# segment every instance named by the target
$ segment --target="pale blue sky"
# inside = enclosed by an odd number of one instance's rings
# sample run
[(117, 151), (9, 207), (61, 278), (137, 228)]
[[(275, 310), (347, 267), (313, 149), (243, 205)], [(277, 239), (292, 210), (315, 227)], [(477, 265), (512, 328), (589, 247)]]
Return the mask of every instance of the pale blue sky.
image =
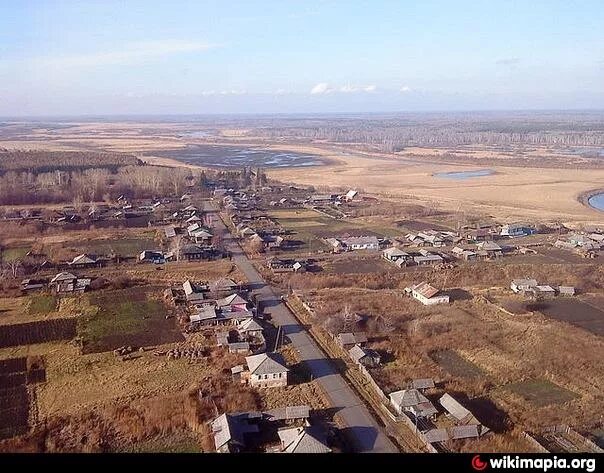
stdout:
[(604, 108), (604, 0), (462, 1), (427, 0), (415, 1), (285, 1), (218, 1), (90, 0), (68, 1), (0, 0), (0, 115), (128, 114), (179, 113), (345, 112), (439, 110)]

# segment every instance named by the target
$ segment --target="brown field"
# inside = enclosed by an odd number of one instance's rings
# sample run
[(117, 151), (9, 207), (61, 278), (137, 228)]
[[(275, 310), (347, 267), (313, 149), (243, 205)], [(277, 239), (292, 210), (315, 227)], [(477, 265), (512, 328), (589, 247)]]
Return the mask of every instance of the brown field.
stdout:
[[(588, 191), (600, 188), (604, 173), (604, 169), (573, 169), (569, 166), (553, 167), (550, 162), (562, 159), (572, 162), (582, 161), (579, 157), (545, 146), (521, 146), (511, 151), (502, 151), (496, 147), (480, 146), (462, 146), (456, 149), (410, 148), (396, 154), (361, 151), (352, 147), (322, 145), (272, 144), (246, 133), (223, 134), (222, 141), (212, 137), (205, 142), (263, 146), (267, 148), (314, 153), (330, 160), (332, 164), (301, 169), (294, 168), (269, 169), (270, 177), (293, 183), (340, 188), (358, 188), (385, 198), (389, 197), (404, 201), (428, 204), (450, 211), (461, 211), (486, 215), (495, 215), (502, 219), (527, 218), (550, 221), (604, 223), (604, 215), (583, 205), (578, 199)], [(45, 146), (74, 149), (85, 147), (110, 151), (121, 151), (139, 153), (165, 149), (172, 149), (202, 140), (178, 135), (191, 127), (183, 124), (85, 123), (62, 129), (36, 130), (18, 140), (0, 141), (0, 146), (11, 148), (33, 143), (40, 147)], [(434, 173), (475, 169), (477, 165), (495, 170), (495, 175), (462, 181), (449, 180), (433, 177)], [(183, 164), (169, 159), (146, 157), (147, 162), (170, 166)], [(539, 162), (547, 163), (540, 169)]]

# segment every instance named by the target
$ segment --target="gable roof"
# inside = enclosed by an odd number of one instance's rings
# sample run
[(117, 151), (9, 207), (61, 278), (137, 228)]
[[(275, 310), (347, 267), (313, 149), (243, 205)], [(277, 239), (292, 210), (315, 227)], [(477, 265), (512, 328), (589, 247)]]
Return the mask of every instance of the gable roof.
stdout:
[(296, 427), (279, 430), (278, 434), (284, 448), (283, 452), (290, 453), (328, 453), (332, 451), (326, 445), (322, 433), (317, 427), (310, 426), (304, 427)]
[(375, 351), (370, 349), (366, 349), (358, 345), (354, 345), (349, 351), (350, 356), (353, 361), (358, 362), (365, 357), (380, 357)]
[(219, 307), (223, 307), (238, 304), (246, 304), (246, 306), (248, 302), (239, 295), (235, 293), (230, 295), (216, 301), (217, 306)]
[(412, 287), (413, 291), (428, 299), (432, 298), (439, 293), (439, 290), (435, 288), (426, 282), (422, 282)]
[(435, 384), (432, 378), (421, 378), (419, 379), (415, 379), (411, 381), (411, 387), (414, 389), (427, 389), (434, 388)]
[(471, 412), (466, 408), (457, 400), (447, 393), (445, 393), (440, 399), (439, 401), (442, 407), (452, 416), (460, 422), (466, 424), (475, 423), (479, 423), (475, 418)]
[(59, 272), (50, 282), (52, 283), (64, 281), (78, 279), (76, 278), (78, 277), (71, 273), (67, 272)]
[(400, 250), (400, 249), (395, 247), (391, 247), (383, 251), (384, 256), (395, 257), (400, 257), (409, 256), (409, 254), (404, 251)]
[(251, 318), (247, 319), (245, 319), (240, 325), (238, 329), (239, 332), (256, 331), (260, 330), (262, 332), (263, 328), (255, 319)]
[(256, 374), (256, 375), (277, 373), (289, 371), (281, 355), (274, 353), (261, 353), (263, 354), (254, 355), (246, 357), (246, 363), (251, 374)]
[(367, 336), (365, 332), (352, 333), (348, 332), (343, 332), (338, 335), (339, 342), (343, 345), (355, 344), (362, 343), (367, 343)]
[(425, 402), (429, 402), (429, 400), (420, 392), (416, 389), (407, 389), (394, 392), (389, 395), (392, 404), (396, 405), (403, 408), (415, 406)]
[(259, 430), (257, 425), (251, 425), (247, 422), (250, 416), (249, 413), (229, 414), (225, 413), (214, 420), (211, 425), (214, 436), (215, 446), (217, 450), (230, 442), (236, 443), (238, 445), (243, 447), (245, 444), (244, 434), (248, 433), (257, 433)]
[(69, 263), (70, 265), (79, 264), (92, 264), (96, 263), (96, 259), (94, 259), (88, 255), (86, 254), (82, 254), (73, 258), (73, 260)]

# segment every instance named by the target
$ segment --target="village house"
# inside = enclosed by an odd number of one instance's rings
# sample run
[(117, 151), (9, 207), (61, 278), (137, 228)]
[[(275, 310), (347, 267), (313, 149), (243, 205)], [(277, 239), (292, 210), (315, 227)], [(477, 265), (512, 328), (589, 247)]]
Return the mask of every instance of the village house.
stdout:
[(363, 347), (366, 345), (368, 340), (365, 332), (352, 333), (350, 332), (344, 332), (337, 335), (336, 342), (345, 350), (349, 350), (356, 345)]
[(474, 229), (467, 229), (463, 230), (461, 235), (464, 240), (470, 243), (472, 243), (484, 241), (488, 241), (493, 239), (493, 235), (491, 232), (490, 228), (476, 228)]
[(177, 234), (175, 226), (168, 226), (164, 228), (164, 234), (166, 238), (170, 239), (176, 237)]
[(439, 402), (446, 412), (448, 416), (454, 420), (458, 427), (461, 426), (474, 426), (474, 428), (462, 429), (457, 429), (450, 433), (451, 438), (465, 438), (478, 437), (483, 435), (489, 431), (474, 415), (457, 400), (447, 393), (446, 393), (440, 398)]
[(263, 337), (263, 327), (253, 318), (248, 318), (238, 323), (237, 328), (238, 333), (242, 338), (247, 339), (251, 337), (258, 338)]
[(215, 294), (227, 293), (231, 294), (239, 289), (239, 284), (232, 279), (228, 278), (221, 278), (214, 281), (209, 285), (209, 291)]
[(412, 295), (411, 296), (425, 305), (447, 304), (451, 301), (449, 295), (441, 293), (441, 291), (435, 288), (426, 282), (422, 282), (418, 284), (407, 288), (404, 290)]
[(41, 290), (46, 286), (47, 280), (41, 279), (25, 279), (21, 281), (20, 289), (22, 293), (27, 293), (36, 291)]
[(203, 285), (193, 284), (190, 280), (186, 280), (182, 285), (183, 290), (185, 295), (186, 301), (192, 304), (195, 304), (206, 299), (207, 286)]
[(481, 253), (485, 256), (490, 259), (498, 258), (503, 256), (503, 248), (495, 242), (488, 241), (484, 241), (477, 244), (478, 254), (480, 255)]
[(522, 224), (507, 224), (503, 225), (500, 233), (501, 236), (514, 237), (518, 237), (531, 235), (536, 233), (535, 229), (529, 226)]
[(400, 415), (404, 414), (406, 412), (412, 413), (417, 418), (429, 418), (435, 416), (438, 412), (432, 403), (417, 389), (406, 389), (390, 393), (389, 397), (391, 404), (396, 412)]
[(289, 370), (286, 366), (284, 361), (280, 354), (272, 353), (263, 353), (246, 357), (246, 361), (249, 375), (248, 379), (250, 386), (254, 387), (265, 388), (286, 386), (288, 383), (288, 374)]
[(533, 279), (514, 279), (511, 283), (510, 288), (514, 293), (523, 294), (532, 291), (538, 284), (537, 280)]
[(331, 450), (326, 444), (326, 436), (324, 432), (316, 426), (305, 425), (305, 426), (288, 428), (279, 430), (278, 435), (281, 442), (281, 452), (286, 453), (311, 454), (329, 453)]
[(349, 202), (353, 201), (358, 195), (358, 191), (354, 190), (350, 190), (344, 195), (343, 199), (344, 201)]
[(379, 250), (379, 241), (377, 237), (373, 236), (360, 236), (356, 237), (351, 237), (339, 238), (339, 240), (343, 245), (346, 250)]
[(201, 246), (194, 244), (189, 245), (184, 245), (180, 250), (180, 259), (183, 259), (187, 261), (192, 261), (204, 259), (211, 259), (216, 252), (214, 248), (210, 246)]
[(305, 272), (307, 268), (306, 262), (304, 261), (293, 259), (283, 259), (273, 258), (268, 261), (268, 266), (274, 273), (295, 272)]
[(431, 253), (424, 250), (420, 250), (420, 256), (413, 256), (413, 263), (419, 266), (436, 265), (440, 264), (444, 262), (444, 258), (440, 255)]
[(407, 261), (411, 259), (411, 255), (406, 252), (399, 249), (395, 247), (391, 247), (386, 249), (382, 253), (382, 257), (386, 260), (391, 262), (396, 263), (400, 260)]
[(263, 416), (258, 412), (244, 412), (246, 413), (223, 414), (211, 422), (211, 429), (214, 436), (214, 440), (216, 451), (220, 453), (237, 453), (244, 449), (246, 445), (246, 436), (250, 434), (256, 434), (260, 431), (257, 424)]
[(562, 296), (573, 296), (577, 293), (576, 292), (575, 288), (570, 286), (558, 286), (558, 294)]
[(413, 379), (410, 383), (410, 389), (415, 389), (421, 391), (419, 392), (424, 391), (429, 389), (433, 389), (435, 386), (434, 380), (431, 378), (420, 378), (416, 379)]
[(68, 263), (68, 265), (77, 268), (90, 268), (98, 266), (101, 266), (102, 262), (95, 257), (87, 254), (82, 254), (74, 257), (72, 261)]
[(556, 296), (556, 292), (554, 288), (548, 285), (537, 285), (534, 289), (535, 296), (538, 297), (547, 299), (549, 298), (553, 298)]
[(61, 272), (51, 279), (49, 286), (55, 293), (60, 294), (64, 293), (83, 292), (89, 288), (91, 281), (89, 278), (79, 278), (75, 275), (68, 272)]
[(452, 249), (452, 253), (456, 258), (461, 259), (465, 261), (473, 261), (477, 259), (477, 253), (471, 250), (462, 248), (458, 246), (457, 246)]
[(367, 368), (374, 368), (379, 366), (381, 362), (381, 358), (379, 354), (375, 350), (364, 348), (359, 345), (355, 345), (348, 351), (349, 355), (354, 362), (358, 364), (362, 365)]
[(139, 255), (139, 262), (143, 263), (147, 263), (162, 264), (166, 262), (165, 256), (162, 252), (158, 251), (144, 250)]

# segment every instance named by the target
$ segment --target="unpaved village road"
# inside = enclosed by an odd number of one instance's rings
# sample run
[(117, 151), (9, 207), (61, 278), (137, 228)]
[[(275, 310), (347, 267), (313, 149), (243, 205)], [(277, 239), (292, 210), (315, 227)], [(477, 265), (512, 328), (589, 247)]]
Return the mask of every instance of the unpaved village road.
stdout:
[[(286, 306), (281, 302), (280, 298), (254, 267), (237, 242), (231, 235), (216, 212), (213, 219), (215, 232), (222, 233), (225, 245), (232, 254), (233, 261), (245, 275), (249, 282), (268, 304), (265, 312), (270, 314), (272, 322), (282, 330), (298, 353), (299, 357), (307, 366), (328, 397), (330, 402), (346, 425), (345, 434), (352, 441), (354, 450), (358, 452), (389, 453), (397, 453), (398, 449), (388, 438), (358, 396), (349, 386), (306, 331), (298, 322)], [(210, 204), (205, 208), (210, 211), (215, 211)]]

